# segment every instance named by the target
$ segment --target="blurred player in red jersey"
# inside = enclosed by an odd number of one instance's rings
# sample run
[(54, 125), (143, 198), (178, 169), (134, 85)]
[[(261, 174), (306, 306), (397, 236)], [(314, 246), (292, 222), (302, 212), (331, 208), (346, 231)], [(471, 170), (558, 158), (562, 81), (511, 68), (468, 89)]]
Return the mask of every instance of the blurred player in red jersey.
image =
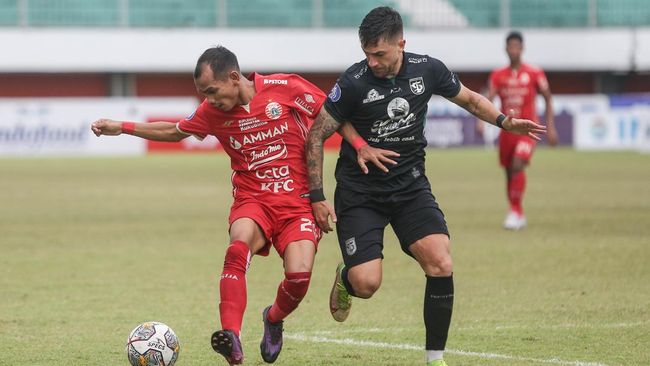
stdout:
[[(552, 146), (556, 146), (558, 138), (554, 123), (554, 116), (552, 104), (552, 98), (548, 82), (542, 69), (523, 62), (521, 58), (523, 50), (523, 38), (521, 32), (513, 31), (506, 37), (506, 51), (510, 61), (510, 65), (493, 71), (490, 76), (489, 85), (488, 99), (492, 101), (497, 94), (501, 102), (501, 110), (505, 113), (512, 114), (513, 117), (538, 121), (535, 102), (538, 90), (545, 99), (546, 108), (545, 115), (546, 119), (548, 143)], [(499, 153), (500, 163), (505, 169), (507, 181), (507, 195), (510, 205), (510, 209), (503, 224), (505, 229), (514, 230), (519, 230), (525, 227), (527, 223), (523, 210), (522, 203), (526, 185), (525, 169), (530, 162), (536, 144), (535, 140), (525, 135), (517, 135), (501, 129), (499, 139)], [(483, 133), (483, 122), (479, 120), (478, 125), (479, 133)]]
[(230, 243), (226, 251), (220, 282), (220, 317), (222, 329), (215, 332), (211, 339), (213, 349), (224, 356), (230, 365), (241, 364), (244, 358), (240, 337), (243, 316), (247, 301), (246, 274), (253, 254), (267, 256), (272, 245), (283, 259), (285, 276), (278, 288), (275, 302), (263, 311), (264, 332), (260, 347), (263, 360), (271, 364), (277, 359), (282, 347), (283, 319), (296, 309), (308, 290), (315, 255), (321, 232), (315, 223), (310, 203), (305, 157), (305, 141), (311, 124), (320, 111), (325, 99), (325, 93), (296, 74), (274, 74), (265, 76), (254, 73), (245, 79), (240, 72), (236, 56), (223, 46), (207, 49), (198, 60), (194, 74), (196, 88), (205, 98), (194, 114), (176, 123), (166, 122), (140, 123), (124, 122), (101, 119), (91, 124), (92, 131), (97, 135), (117, 135), (125, 133), (151, 140), (164, 141), (179, 141), (191, 135), (201, 139), (209, 135), (216, 136), (231, 159), (234, 203), (231, 208), (229, 222)]

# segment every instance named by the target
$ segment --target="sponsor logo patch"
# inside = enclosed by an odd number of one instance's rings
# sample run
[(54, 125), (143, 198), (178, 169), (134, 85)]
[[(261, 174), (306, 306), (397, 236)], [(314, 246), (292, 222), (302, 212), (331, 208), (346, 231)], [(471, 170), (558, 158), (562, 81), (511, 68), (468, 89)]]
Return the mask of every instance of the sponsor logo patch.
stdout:
[(278, 139), (263, 145), (254, 147), (248, 149), (242, 150), (242, 152), (248, 165), (248, 169), (252, 171), (275, 160), (285, 158), (287, 155), (287, 148), (283, 139)]
[(259, 120), (255, 117), (250, 117), (252, 118), (248, 118), (237, 121), (241, 131), (245, 131), (254, 128), (264, 125), (265, 125), (269, 122)]
[(417, 64), (421, 63), (425, 63), (429, 61), (428, 60), (426, 57), (416, 58), (410, 57), (409, 59), (408, 57), (408, 62), (411, 63)]
[(288, 122), (284, 121), (284, 122), (280, 124), (263, 131), (260, 131), (248, 134), (243, 137), (243, 144), (248, 145), (267, 140), (267, 139), (274, 138), (279, 135), (283, 134), (289, 130)]
[(387, 112), (391, 120), (398, 120), (403, 118), (408, 115), (410, 110), (410, 106), (407, 100), (403, 98), (398, 97), (393, 99), (388, 105)]
[(290, 178), (290, 169), (288, 165), (285, 165), (280, 167), (271, 167), (264, 170), (259, 170), (255, 171), (255, 176), (262, 181), (260, 186), (260, 190), (265, 191), (269, 191), (275, 193), (286, 192), (290, 192), (294, 190), (294, 180)]
[[(390, 101), (387, 107), (387, 112), (389, 119), (385, 120), (378, 120), (374, 122), (371, 128), (371, 132), (376, 134), (380, 138), (388, 136), (411, 127), (416, 118), (416, 114), (410, 113), (410, 106), (407, 100), (401, 97), (397, 97)], [(398, 139), (390, 142), (399, 141), (399, 136), (394, 138)]]
[(329, 98), (332, 102), (338, 102), (341, 96), (341, 91), (340, 87), (337, 82), (331, 90), (328, 96)]
[(367, 71), (368, 67), (367, 65), (364, 65), (354, 76), (355, 79), (360, 79), (363, 74)]
[(310, 114), (313, 114), (314, 112), (314, 108), (305, 101), (300, 98), (301, 97), (296, 97), (295, 101), (294, 102), (296, 105), (306, 112)]
[(262, 82), (266, 85), (268, 84), (275, 85), (288, 85), (288, 80), (270, 79), (264, 79), (264, 82)]
[(371, 89), (367, 94), (367, 98), (362, 101), (363, 103), (364, 104), (380, 100), (384, 99), (385, 97), (384, 95), (380, 95), (378, 91), (375, 89)]
[(233, 137), (231, 135), (229, 139), (230, 145), (233, 149), (237, 150), (241, 149), (242, 146), (240, 142), (239, 142)]

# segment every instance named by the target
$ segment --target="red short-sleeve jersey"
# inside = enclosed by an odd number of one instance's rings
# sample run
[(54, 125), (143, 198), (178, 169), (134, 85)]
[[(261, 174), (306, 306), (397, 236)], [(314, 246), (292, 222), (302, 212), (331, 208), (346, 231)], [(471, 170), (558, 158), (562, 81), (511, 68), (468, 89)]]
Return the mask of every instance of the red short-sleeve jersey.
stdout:
[(314, 85), (295, 74), (282, 74), (262, 75), (255, 73), (248, 77), (255, 83), (256, 93), (248, 105), (239, 105), (227, 112), (217, 109), (204, 100), (192, 115), (178, 122), (177, 128), (182, 132), (194, 135), (200, 139), (213, 134), (220, 142), (231, 160), (233, 191), (234, 199), (240, 199), (253, 197), (278, 202), (282, 205), (294, 205), (297, 201), (292, 198), (304, 197), (308, 190), (308, 184), (305, 160), (305, 142), (310, 127), (325, 101), (325, 94)]
[(545, 74), (542, 69), (528, 64), (522, 63), (519, 69), (515, 70), (509, 66), (497, 69), (492, 72), (490, 76), (490, 87), (496, 90), (501, 101), (501, 109), (505, 114), (511, 109), (515, 111), (515, 117), (520, 118), (529, 119), (534, 121), (538, 121), (535, 105), (535, 101), (538, 90), (548, 88), (548, 83)]

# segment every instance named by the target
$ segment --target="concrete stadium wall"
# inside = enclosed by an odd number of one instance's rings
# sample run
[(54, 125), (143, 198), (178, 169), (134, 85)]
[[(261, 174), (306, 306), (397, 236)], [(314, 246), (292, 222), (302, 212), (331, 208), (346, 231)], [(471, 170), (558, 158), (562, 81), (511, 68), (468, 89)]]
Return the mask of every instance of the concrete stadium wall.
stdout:
[[(219, 44), (226, 46), (238, 55), (242, 69), (251, 70), (340, 73), (348, 66), (364, 57), (359, 45), (355, 29), (331, 30), (315, 30), (311, 29), (283, 30), (254, 29), (236, 30), (149, 29), (143, 30), (117, 29), (7, 29), (0, 31), (0, 42), (3, 46), (3, 55), (0, 59), (0, 73), (79, 73), (153, 73), (186, 72), (193, 69), (195, 61), (204, 49)], [(583, 71), (650, 72), (650, 28), (622, 29), (588, 29), (560, 30), (538, 29), (524, 30), (526, 46), (525, 59), (550, 71)], [(484, 72), (505, 63), (504, 38), (507, 30), (440, 29), (431, 31), (406, 30), (407, 50), (440, 58), (455, 72)]]

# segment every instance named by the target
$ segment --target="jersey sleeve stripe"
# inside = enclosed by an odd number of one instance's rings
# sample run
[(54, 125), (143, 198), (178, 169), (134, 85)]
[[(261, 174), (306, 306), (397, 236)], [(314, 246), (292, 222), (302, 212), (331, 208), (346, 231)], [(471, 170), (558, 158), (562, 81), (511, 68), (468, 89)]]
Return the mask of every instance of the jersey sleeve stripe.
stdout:
[(294, 118), (293, 118), (296, 124), (299, 128), (301, 132), (302, 138), (306, 141), (309, 129), (302, 119), (299, 113), (298, 113), (293, 110), (291, 110), (291, 112)]
[(184, 131), (180, 128), (180, 122), (179, 122), (177, 123), (176, 124), (176, 129), (181, 133), (190, 136), (190, 135), (195, 137), (196, 138), (202, 142), (205, 136), (201, 136)]

